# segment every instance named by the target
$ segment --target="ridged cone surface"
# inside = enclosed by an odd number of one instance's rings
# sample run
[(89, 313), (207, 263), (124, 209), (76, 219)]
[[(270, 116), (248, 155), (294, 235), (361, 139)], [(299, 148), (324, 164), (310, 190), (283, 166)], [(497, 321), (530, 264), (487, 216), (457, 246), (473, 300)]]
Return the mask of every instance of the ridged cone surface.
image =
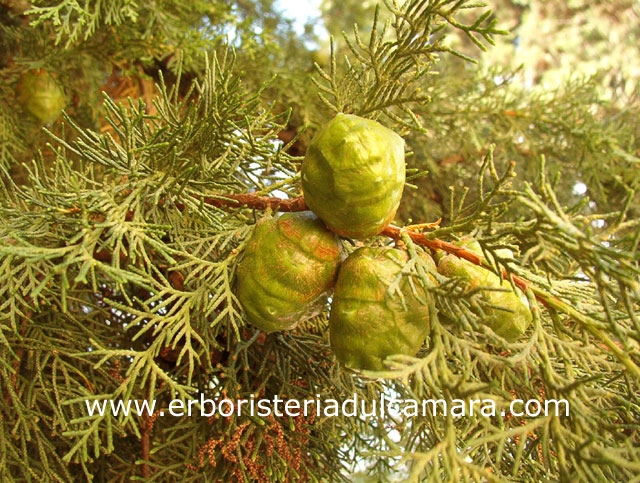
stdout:
[[(389, 288), (397, 278), (409, 258), (405, 251), (386, 247), (381, 248), (363, 247), (353, 252), (341, 266), (333, 297), (330, 320), (330, 340), (332, 349), (338, 359), (345, 365), (354, 369), (379, 370), (385, 369), (383, 362), (387, 356), (401, 354), (413, 356), (418, 352), (430, 330), (430, 311), (429, 304), (431, 296), (415, 276), (412, 284), (419, 291), (415, 295), (411, 289), (408, 277), (403, 277), (399, 287), (402, 297), (398, 293), (390, 294)], [(428, 263), (434, 264), (430, 257), (424, 256)]]
[(301, 321), (308, 319), (320, 311), (327, 292), (334, 284), (341, 258), (339, 241), (336, 235), (327, 230), (323, 223), (310, 212), (284, 214), (276, 218), (264, 218), (258, 222), (251, 237), (246, 246), (243, 257), (237, 268), (236, 294), (250, 322), (262, 330), (269, 332), (292, 329)]
[(375, 121), (352, 115), (339, 114), (319, 131), (309, 145), (301, 170), (302, 187), (305, 201), (311, 210), (319, 216), (330, 229), (341, 235), (356, 238), (364, 238), (378, 234), (392, 221), (400, 203), (405, 181), (404, 141), (399, 135)]

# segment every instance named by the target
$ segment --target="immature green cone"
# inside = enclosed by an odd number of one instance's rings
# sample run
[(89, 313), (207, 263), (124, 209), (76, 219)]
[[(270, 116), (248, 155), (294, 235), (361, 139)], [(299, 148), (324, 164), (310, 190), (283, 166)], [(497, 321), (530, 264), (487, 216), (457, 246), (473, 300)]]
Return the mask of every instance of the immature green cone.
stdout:
[[(443, 257), (438, 264), (438, 272), (448, 277), (458, 277), (467, 281), (469, 288), (480, 287), (499, 287), (510, 290), (508, 292), (486, 291), (482, 293), (483, 299), (489, 304), (510, 310), (510, 311), (493, 308), (485, 308), (485, 318), (483, 322), (497, 334), (510, 341), (518, 339), (526, 330), (532, 320), (532, 316), (527, 300), (519, 293), (514, 293), (510, 284), (507, 280), (502, 280), (494, 273), (451, 254)], [(479, 245), (475, 240), (465, 239), (459, 245), (472, 252), (483, 255)], [(502, 255), (511, 254), (510, 250), (504, 248)]]
[[(509, 282), (503, 279), (501, 286), (502, 289), (510, 290), (507, 292), (493, 292), (487, 293), (489, 302), (493, 305), (507, 309), (513, 312), (492, 308), (485, 310), (485, 323), (497, 334), (503, 337), (509, 341), (515, 341), (526, 331), (533, 318), (528, 303), (523, 295), (515, 294)], [(498, 277), (492, 274), (496, 279)]]
[[(495, 286), (495, 280), (489, 278), (492, 276), (497, 278), (493, 273), (472, 263), (463, 260), (456, 256), (442, 251), (438, 251), (436, 258), (438, 265), (438, 272), (449, 277), (455, 277), (462, 278), (474, 286)], [(456, 245), (476, 254), (482, 257), (483, 253), (480, 244), (474, 239), (466, 237), (455, 243)]]
[(65, 105), (65, 100), (64, 93), (61, 87), (53, 77), (43, 69), (29, 71), (22, 75), (18, 88), (18, 99), (23, 108), (43, 123), (47, 123), (55, 121), (60, 115)]
[(398, 208), (405, 183), (404, 143), (401, 137), (378, 122), (353, 115), (339, 114), (319, 131), (309, 145), (301, 170), (302, 187), (305, 201), (309, 208), (321, 218), (330, 229), (341, 235), (356, 238), (364, 238), (378, 234), (392, 221)]
[[(333, 296), (330, 319), (330, 345), (337, 358), (349, 368), (364, 370), (384, 370), (383, 362), (388, 355), (401, 354), (413, 356), (418, 352), (430, 330), (430, 312), (429, 303), (432, 297), (415, 276), (412, 282), (418, 294), (412, 291), (408, 276), (404, 277), (399, 286), (400, 293), (389, 294), (389, 287), (395, 281), (409, 258), (406, 252), (388, 247), (379, 248), (363, 247), (353, 252), (341, 266)], [(433, 266), (433, 260), (425, 254), (425, 260)]]
[(319, 312), (328, 289), (334, 284), (341, 258), (339, 241), (336, 235), (327, 230), (323, 223), (311, 212), (285, 214), (276, 218), (264, 218), (258, 222), (244, 252), (244, 256), (237, 269), (236, 295), (243, 307), (249, 321), (262, 330), (269, 332), (292, 329), (301, 321), (308, 319)]

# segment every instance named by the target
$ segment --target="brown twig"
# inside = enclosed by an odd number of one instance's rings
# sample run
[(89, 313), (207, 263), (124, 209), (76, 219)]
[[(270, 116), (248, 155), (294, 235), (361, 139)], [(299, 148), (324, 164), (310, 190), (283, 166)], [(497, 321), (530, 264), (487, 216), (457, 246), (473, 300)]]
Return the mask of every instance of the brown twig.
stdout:
[[(464, 249), (456, 245), (437, 239), (429, 239), (425, 234), (401, 228), (390, 224), (380, 235), (386, 236), (396, 239), (400, 239), (403, 233), (407, 234), (414, 243), (427, 247), (433, 250), (441, 250), (459, 257), (484, 268), (490, 268), (483, 258), (475, 253)], [(530, 286), (530, 282), (516, 275), (511, 274), (511, 278), (516, 286), (525, 293)], [(542, 303), (546, 305), (546, 300), (542, 298), (538, 298)], [(503, 276), (508, 277), (507, 271), (503, 269)]]
[[(218, 198), (208, 197), (204, 198), (203, 202), (212, 206), (220, 207), (231, 206), (245, 206), (262, 210), (269, 208), (283, 212), (297, 212), (309, 210), (302, 196), (291, 199), (283, 199), (272, 197), (265, 197), (249, 194), (236, 194), (222, 195)], [(379, 234), (398, 240), (404, 232), (417, 244), (436, 250), (442, 250), (485, 268), (490, 268), (483, 260), (483, 258), (472, 252), (453, 244), (437, 239), (429, 239), (425, 234), (391, 225)], [(516, 275), (511, 275), (515, 285), (524, 292), (529, 288), (530, 282)], [(176, 202), (176, 207), (184, 210), (184, 205)], [(502, 273), (507, 278), (507, 271)], [(544, 299), (540, 298), (541, 302), (545, 303)]]
[(150, 456), (150, 433), (151, 431), (149, 421), (150, 417), (145, 413), (143, 416), (141, 441), (142, 453), (143, 464), (142, 462), (142, 474), (143, 478), (148, 479), (150, 476), (150, 471), (148, 463)]
[(142, 464), (142, 475), (145, 479), (150, 477), (150, 472), (148, 463), (150, 456), (150, 431), (149, 416), (145, 413), (143, 416), (141, 442), (143, 463)]
[[(283, 212), (299, 212), (309, 210), (303, 198), (299, 197), (291, 199), (283, 199), (271, 197), (265, 197), (249, 193), (245, 194), (225, 194), (218, 197), (206, 197), (201, 200), (210, 206), (219, 207), (237, 207), (244, 206), (262, 210), (269, 208)], [(178, 202), (174, 205), (181, 210), (185, 208), (184, 204)]]
[[(150, 450), (151, 434), (153, 423), (155, 419), (154, 415), (150, 415), (147, 410), (142, 414), (141, 431), (141, 448), (143, 464), (142, 465), (142, 474), (143, 478), (148, 479), (150, 476), (149, 460), (150, 462)], [(151, 386), (148, 386), (147, 393), (147, 398), (149, 401), (151, 394)]]

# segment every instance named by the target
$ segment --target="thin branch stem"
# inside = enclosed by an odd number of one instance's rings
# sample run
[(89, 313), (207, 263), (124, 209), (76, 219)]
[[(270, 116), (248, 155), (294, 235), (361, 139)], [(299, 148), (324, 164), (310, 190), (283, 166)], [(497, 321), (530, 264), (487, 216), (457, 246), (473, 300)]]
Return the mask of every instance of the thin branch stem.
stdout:
[[(299, 197), (291, 199), (285, 199), (260, 196), (249, 193), (247, 194), (226, 194), (213, 197), (206, 197), (201, 200), (211, 206), (222, 208), (223, 207), (239, 207), (243, 206), (263, 210), (268, 208), (284, 212), (298, 212), (308, 210), (303, 198)], [(185, 205), (178, 202), (174, 204), (178, 209), (183, 210)]]

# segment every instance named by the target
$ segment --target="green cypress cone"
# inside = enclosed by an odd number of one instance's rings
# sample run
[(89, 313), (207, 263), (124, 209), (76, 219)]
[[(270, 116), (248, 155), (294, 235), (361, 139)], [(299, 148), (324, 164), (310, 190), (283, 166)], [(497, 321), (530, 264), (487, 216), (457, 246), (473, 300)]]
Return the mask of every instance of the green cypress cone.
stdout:
[[(506, 309), (490, 308), (484, 309), (485, 317), (483, 322), (490, 327), (497, 334), (510, 341), (518, 339), (526, 330), (532, 320), (532, 315), (527, 301), (523, 294), (513, 292), (511, 285), (507, 280), (501, 280), (497, 275), (490, 271), (475, 265), (454, 255), (450, 254), (445, 256), (439, 261), (438, 268), (439, 273), (448, 277), (457, 277), (466, 280), (468, 288), (478, 287), (501, 288), (510, 290), (506, 292), (486, 291), (482, 293), (483, 299), (489, 304)], [(463, 239), (458, 245), (481, 256), (483, 254), (477, 241), (470, 239)], [(510, 250), (504, 249), (503, 255), (512, 254)]]
[(44, 123), (54, 122), (60, 116), (65, 104), (65, 97), (62, 88), (58, 83), (48, 72), (43, 69), (29, 71), (22, 75), (18, 89), (18, 99), (23, 108), (40, 121)]
[(302, 187), (305, 201), (311, 210), (319, 216), (330, 229), (341, 235), (356, 238), (364, 238), (378, 234), (393, 220), (401, 199), (405, 181), (404, 142), (400, 136), (377, 122), (352, 115), (339, 114), (319, 130), (309, 145), (301, 170)]
[(308, 319), (319, 312), (329, 290), (334, 284), (341, 258), (340, 243), (336, 235), (327, 230), (323, 223), (311, 212), (285, 214), (274, 218), (264, 218), (258, 222), (244, 252), (243, 258), (237, 269), (236, 295), (243, 307), (250, 323), (267, 332), (292, 329), (301, 321)]
[[(341, 266), (333, 297), (330, 320), (330, 342), (337, 359), (352, 369), (384, 370), (383, 362), (387, 356), (397, 354), (414, 355), (418, 352), (430, 330), (430, 311), (429, 304), (431, 296), (415, 276), (413, 283), (419, 294), (413, 293), (408, 277), (403, 277), (399, 287), (402, 297), (399, 293), (389, 294), (389, 287), (397, 278), (409, 257), (405, 251), (386, 247), (380, 248), (362, 247), (353, 252)], [(435, 267), (432, 258), (425, 254), (426, 261)]]

